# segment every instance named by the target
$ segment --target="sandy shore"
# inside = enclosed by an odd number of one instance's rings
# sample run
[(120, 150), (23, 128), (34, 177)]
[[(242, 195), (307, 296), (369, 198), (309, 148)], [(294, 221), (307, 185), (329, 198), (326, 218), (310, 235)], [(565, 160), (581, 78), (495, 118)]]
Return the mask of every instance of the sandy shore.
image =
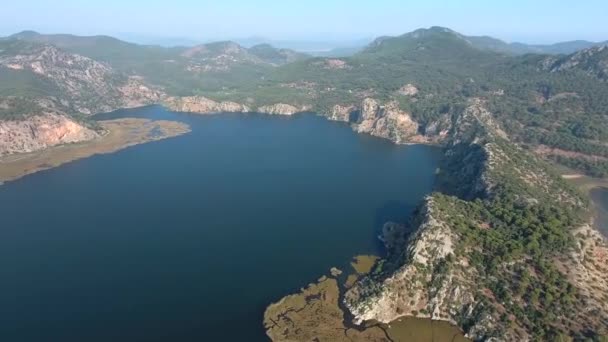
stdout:
[(97, 139), (81, 143), (62, 145), (31, 153), (12, 155), (0, 157), (0, 182), (11, 181), (35, 172), (55, 167), (79, 159), (89, 157), (93, 155), (111, 153), (135, 145), (181, 135), (190, 132), (189, 126), (183, 123), (171, 121), (159, 120), (155, 121), (147, 119), (131, 118), (124, 118), (114, 120), (98, 121), (108, 133)]

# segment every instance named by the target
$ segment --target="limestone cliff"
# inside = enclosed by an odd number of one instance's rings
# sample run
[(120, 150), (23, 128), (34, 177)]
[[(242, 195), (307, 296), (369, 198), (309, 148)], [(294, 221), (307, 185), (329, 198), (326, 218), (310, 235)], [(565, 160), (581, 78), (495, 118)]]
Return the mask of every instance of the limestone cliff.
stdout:
[(108, 65), (80, 55), (69, 53), (50, 45), (32, 44), (27, 44), (23, 42), (15, 42), (11, 47), (14, 52), (6, 55), (0, 54), (0, 69), (5, 68), (16, 74), (24, 74), (19, 77), (36, 77), (43, 81), (48, 93), (55, 93), (56, 100), (64, 107), (66, 112), (83, 114), (88, 115), (116, 110), (122, 108), (140, 106), (157, 102), (162, 97), (162, 92), (144, 84), (141, 78), (133, 76), (129, 77), (113, 69)]
[[(345, 295), (345, 303), (357, 322), (374, 321), (389, 323), (402, 316), (428, 317), (459, 325), (472, 340), (510, 341), (557, 340), (567, 335), (581, 340), (591, 330), (600, 336), (606, 333), (608, 286), (605, 267), (608, 244), (575, 213), (584, 213), (585, 205), (579, 194), (550, 172), (541, 161), (508, 141), (480, 99), (471, 99), (467, 108), (453, 118), (452, 128), (438, 176), (438, 187), (451, 195), (436, 193), (426, 198), (411, 221), (405, 225), (385, 224), (382, 237), (388, 252), (387, 258), (378, 263), (374, 272), (354, 285)], [(369, 100), (361, 117), (368, 121), (380, 107)], [(527, 223), (534, 214), (543, 219)]]
[[(440, 142), (445, 138), (450, 123), (443, 119), (430, 124), (422, 134), (419, 124), (413, 120), (410, 114), (399, 109), (398, 103), (393, 101), (383, 104), (372, 98), (365, 98), (360, 104), (354, 104), (334, 105), (328, 112), (320, 114), (330, 120), (350, 123), (355, 131), (387, 139), (399, 144), (410, 143), (417, 143)], [(236, 112), (251, 112), (252, 110), (249, 106), (239, 103), (226, 101), (218, 102), (202, 96), (191, 96), (187, 97), (171, 97), (164, 99), (163, 104), (172, 111), (203, 113)], [(255, 112), (273, 115), (290, 115), (313, 110), (313, 106), (282, 103), (258, 106)]]
[(251, 112), (250, 108), (245, 105), (229, 101), (217, 102), (202, 96), (192, 96), (188, 97), (170, 97), (164, 100), (164, 105), (171, 110), (181, 112), (206, 113), (229, 112)]
[[(170, 97), (164, 100), (164, 105), (171, 110), (175, 111), (201, 113), (238, 112), (253, 112), (249, 106), (235, 102), (225, 101), (218, 102), (202, 96), (191, 96), (189, 97)], [(277, 104), (266, 105), (258, 107), (255, 111), (261, 113), (273, 115), (292, 115), (296, 113), (303, 112), (311, 109), (311, 106), (299, 106), (282, 103), (275, 103)]]
[(296, 113), (305, 111), (310, 109), (307, 107), (297, 107), (292, 105), (281, 103), (276, 103), (278, 104), (268, 105), (262, 106), (258, 108), (257, 112), (273, 115), (292, 115)]
[(418, 133), (419, 126), (411, 117), (408, 113), (400, 110), (396, 102), (390, 102), (384, 105), (380, 105), (378, 100), (367, 98), (362, 101), (359, 119), (357, 123), (356, 131), (360, 133), (367, 133), (376, 136), (388, 139), (397, 143), (404, 143), (411, 142), (411, 138), (415, 137)]
[(89, 140), (99, 136), (96, 132), (74, 118), (125, 108), (136, 107), (158, 102), (163, 95), (162, 91), (146, 84), (141, 77), (124, 75), (108, 65), (80, 55), (67, 52), (54, 46), (20, 41), (9, 41), (0, 52), (0, 72), (19, 79), (30, 79), (37, 91), (19, 91), (17, 84), (15, 93), (20, 96), (0, 96), (0, 155), (34, 151), (55, 145)]
[(327, 118), (330, 120), (334, 121), (349, 122), (351, 117), (351, 113), (355, 112), (356, 111), (356, 107), (351, 105), (334, 105), (330, 113), (328, 113)]
[[(411, 237), (406, 239), (406, 227), (402, 225), (387, 224), (383, 230), (383, 240), (393, 256), (403, 258), (402, 264), (389, 272), (390, 275), (379, 284), (370, 278), (363, 279), (347, 292), (345, 302), (358, 324), (370, 320), (389, 323), (405, 316), (427, 318), (445, 321), (461, 326), (467, 322), (467, 336), (474, 340), (483, 339), (494, 334), (499, 329), (505, 341), (517, 340), (515, 333), (511, 331), (504, 331), (498, 327), (499, 315), (484, 309), (479, 297), (480, 274), (472, 267), (466, 255), (456, 254), (460, 237), (445, 220), (445, 212), (436, 205), (437, 198), (432, 195), (425, 199), (412, 223), (417, 229)], [(455, 266), (446, 268), (447, 260)]]
[(32, 152), (56, 145), (70, 143), (85, 141), (97, 138), (99, 135), (97, 132), (78, 123), (66, 116), (55, 113), (40, 113), (39, 115), (33, 116), (23, 120), (0, 121), (0, 156), (15, 153)]

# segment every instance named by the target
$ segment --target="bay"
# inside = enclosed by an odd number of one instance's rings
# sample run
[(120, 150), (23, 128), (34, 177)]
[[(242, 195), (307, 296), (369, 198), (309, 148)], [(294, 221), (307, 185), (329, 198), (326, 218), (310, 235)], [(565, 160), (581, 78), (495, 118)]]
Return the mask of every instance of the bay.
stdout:
[(383, 253), (376, 237), (384, 221), (404, 221), (426, 193), (431, 192), (440, 152), (434, 147), (417, 145), (399, 146), (382, 139), (354, 133), (346, 124), (331, 122), (310, 113), (288, 117), (248, 114), (201, 115), (169, 112), (161, 107), (155, 106), (104, 114), (98, 118), (137, 117), (182, 121), (192, 126), (191, 134), (131, 147), (113, 154), (97, 155), (0, 185), (0, 341), (267, 341), (262, 324), (264, 307), (325, 274), (334, 266), (346, 269), (353, 255)]

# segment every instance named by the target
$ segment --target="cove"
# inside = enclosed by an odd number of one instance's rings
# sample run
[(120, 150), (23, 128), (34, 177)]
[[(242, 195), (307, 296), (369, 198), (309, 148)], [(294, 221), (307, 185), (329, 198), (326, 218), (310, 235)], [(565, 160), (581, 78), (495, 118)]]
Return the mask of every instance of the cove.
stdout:
[(265, 306), (306, 285), (334, 266), (345, 269), (354, 255), (383, 253), (376, 237), (384, 221), (404, 221), (423, 197), (432, 190), (435, 170), (440, 156), (436, 148), (425, 146), (399, 146), (385, 140), (355, 133), (345, 124), (330, 122), (312, 114), (283, 117), (253, 114), (230, 114), (207, 115), (172, 113), (156, 106), (103, 114), (100, 118), (135, 117), (181, 121), (191, 126), (190, 134), (128, 148), (112, 154), (93, 156), (0, 185), (0, 273), (0, 341), (267, 341), (261, 321)]
[(595, 219), (595, 225), (598, 230), (606, 237), (608, 237), (608, 188), (602, 186), (598, 186), (593, 188), (589, 190), (589, 194), (591, 199), (594, 204)]

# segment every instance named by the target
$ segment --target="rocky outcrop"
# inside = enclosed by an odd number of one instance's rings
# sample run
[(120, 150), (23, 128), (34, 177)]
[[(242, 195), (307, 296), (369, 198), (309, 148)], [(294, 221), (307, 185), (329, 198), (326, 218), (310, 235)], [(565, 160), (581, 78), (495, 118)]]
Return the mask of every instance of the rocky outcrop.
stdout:
[(585, 49), (561, 58), (552, 57), (548, 57), (541, 61), (540, 65), (542, 69), (552, 72), (561, 72), (575, 70), (579, 70), (602, 81), (608, 81), (608, 46), (604, 45)]
[(257, 109), (258, 112), (267, 114), (276, 115), (292, 115), (299, 112), (303, 112), (309, 108), (303, 107), (298, 108), (292, 105), (281, 103), (276, 103), (278, 104), (268, 105), (262, 106)]
[(124, 85), (121, 85), (118, 89), (122, 98), (122, 104), (120, 108), (131, 108), (140, 107), (146, 105), (159, 103), (164, 95), (164, 93), (150, 86), (144, 84), (143, 79), (136, 76), (131, 76)]
[(360, 133), (367, 133), (376, 136), (388, 139), (397, 143), (404, 143), (411, 142), (411, 138), (417, 135), (419, 126), (411, 117), (408, 113), (400, 110), (396, 102), (390, 102), (385, 105), (381, 106), (376, 99), (367, 98), (362, 101), (359, 119), (357, 123), (356, 131)]
[(219, 102), (200, 96), (191, 96), (187, 97), (170, 97), (164, 100), (164, 105), (172, 111), (184, 112), (201, 113), (205, 114), (207, 113), (230, 112), (251, 112), (250, 108), (244, 105), (234, 102), (225, 101)]
[[(87, 115), (111, 111), (127, 107), (133, 107), (156, 103), (163, 93), (145, 85), (139, 77), (128, 77), (114, 70), (108, 65), (83, 56), (66, 52), (53, 46), (21, 43), (14, 43), (15, 54), (0, 56), (0, 68), (7, 68), (19, 73), (32, 74), (44, 80), (48, 87), (53, 87), (59, 90), (61, 105), (66, 108), (66, 112), (75, 112)], [(48, 88), (49, 93), (54, 91)]]
[[(351, 123), (354, 130), (359, 133), (364, 133), (387, 139), (399, 144), (410, 143), (421, 143), (438, 142), (444, 139), (447, 135), (450, 125), (447, 115), (436, 122), (432, 123), (424, 130), (424, 134), (420, 134), (420, 127), (407, 112), (400, 110), (398, 103), (394, 101), (382, 104), (377, 100), (372, 98), (366, 98), (358, 105), (338, 104), (333, 106), (330, 110), (322, 115), (329, 120), (347, 122)], [(250, 112), (254, 110), (243, 104), (225, 101), (220, 102), (201, 96), (191, 96), (187, 97), (170, 97), (165, 99), (163, 104), (172, 111), (203, 113), (236, 112)], [(291, 115), (312, 110), (312, 106), (281, 103), (259, 106), (255, 111), (261, 113), (272, 115)]]
[(413, 225), (418, 228), (413, 235), (406, 239), (406, 226), (387, 223), (383, 230), (383, 240), (391, 255), (387, 263), (401, 265), (395, 269), (391, 270), (385, 278), (377, 279), (372, 277), (364, 278), (353, 286), (345, 295), (345, 305), (353, 315), (355, 323), (359, 324), (366, 321), (392, 322), (401, 317), (418, 317), (444, 321), (460, 326), (466, 325), (467, 336), (473, 340), (488, 340), (488, 336), (495, 336), (498, 331), (501, 337), (495, 341), (527, 340), (525, 333), (504, 329), (500, 320), (500, 311), (486, 307), (481, 299), (485, 296), (492, 300), (492, 294), (479, 286), (482, 277), (471, 264), (467, 253), (458, 252), (460, 236), (448, 224), (444, 202), (439, 206), (434, 202), (442, 200), (432, 195), (426, 198), (414, 220)]
[(413, 96), (417, 95), (419, 91), (417, 87), (416, 87), (412, 84), (407, 84), (398, 89), (397, 94), (405, 96)]
[[(570, 282), (574, 284), (584, 298), (586, 298), (585, 305), (586, 312), (579, 312), (577, 320), (581, 322), (587, 321), (591, 319), (594, 323), (599, 325), (597, 321), (608, 322), (608, 273), (608, 240), (597, 230), (588, 224), (584, 224), (574, 229), (572, 233), (576, 247), (571, 252), (570, 258), (556, 261), (560, 269), (564, 270)], [(594, 312), (593, 316), (588, 315), (588, 312)]]
[(9, 154), (18, 153), (31, 152), (62, 144), (79, 142), (91, 140), (99, 137), (98, 133), (78, 123), (66, 116), (54, 113), (45, 113), (17, 121), (0, 121), (0, 156)]
[(331, 111), (327, 117), (330, 120), (334, 121), (349, 122), (350, 120), (351, 114), (357, 110), (355, 106), (351, 106), (345, 105), (347, 106), (339, 105), (334, 105)]
[[(502, 259), (496, 256), (497, 247), (512, 243), (521, 244), (524, 239), (508, 235), (494, 241), (503, 232), (518, 228), (521, 221), (489, 213), (495, 208), (518, 208), (509, 212), (523, 216), (517, 211), (532, 213), (544, 207), (563, 208), (574, 211), (584, 209), (584, 203), (581, 198), (528, 152), (509, 142), (481, 99), (470, 99), (467, 108), (453, 116), (453, 121), (438, 174), (438, 188), (450, 195), (435, 193), (427, 198), (407, 226), (392, 224), (384, 225), (383, 236), (388, 256), (372, 274), (356, 283), (347, 293), (344, 302), (358, 323), (373, 320), (387, 323), (403, 316), (415, 316), (447, 321), (462, 328), (468, 337), (476, 341), (527, 341), (539, 339), (554, 340), (565, 334), (579, 338), (593, 327), (599, 335), (605, 334), (608, 280), (605, 276), (608, 251), (607, 243), (587, 225), (574, 230), (569, 224), (579, 224), (577, 218), (570, 223), (559, 219), (532, 228), (539, 231), (549, 226), (573, 237), (577, 246), (555, 253), (550, 246), (533, 258), (534, 249)], [(559, 295), (569, 299), (556, 306), (547, 304)], [(548, 300), (530, 295), (542, 291)], [(366, 109), (380, 108), (370, 101)], [(534, 317), (545, 317), (542, 323), (533, 321)], [(566, 289), (559, 294), (554, 288)], [(561, 238), (556, 233), (551, 239)]]
[[(77, 144), (68, 144), (54, 147), (50, 146), (42, 152), (0, 157), (0, 182), (12, 181), (27, 175), (59, 166), (69, 162), (99, 154), (112, 153), (127, 147), (172, 137), (190, 132), (189, 126), (180, 122), (161, 120), (153, 120), (137, 118), (121, 118), (123, 119), (105, 120), (99, 121), (98, 125), (103, 129), (104, 133), (102, 137)], [(69, 142), (71, 140), (65, 139), (61, 143)], [(76, 136), (77, 140), (82, 141), (80, 137)], [(57, 136), (57, 131), (52, 133)], [(73, 139), (75, 134), (71, 134)]]
[[(364, 133), (387, 139), (397, 143), (419, 143), (436, 142), (446, 137), (448, 124), (444, 121), (433, 123), (426, 136), (419, 133), (419, 126), (408, 113), (400, 110), (397, 102), (392, 102), (382, 105), (374, 98), (365, 98), (359, 106), (351, 105), (334, 105), (329, 112), (323, 114), (328, 120), (336, 121), (349, 122), (353, 124), (353, 129), (359, 133)], [(164, 100), (164, 105), (172, 111), (204, 113), (233, 112), (252, 112), (248, 106), (233, 102), (219, 102), (200, 96), (192, 96), (188, 97), (170, 97)], [(311, 110), (312, 106), (277, 103), (258, 107), (255, 111), (261, 113), (273, 115), (290, 115)]]
[[(445, 276), (447, 281), (442, 284), (442, 288), (438, 288), (435, 296), (429, 296), (428, 286), (432, 279), (434, 268), (445, 258), (452, 254), (458, 238), (439, 216), (435, 209), (432, 197), (428, 197), (420, 210), (418, 231), (402, 246), (408, 246), (405, 252), (406, 258), (405, 264), (382, 282), (380, 286), (371, 287), (372, 294), (366, 282), (359, 283), (347, 293), (347, 305), (355, 317), (355, 321), (359, 323), (373, 319), (382, 322), (388, 323), (404, 315), (446, 320), (457, 323), (447, 315), (452, 310), (454, 315), (473, 301), (472, 294), (452, 280), (457, 274), (449, 274)], [(383, 239), (388, 249), (392, 249), (401, 247), (394, 241), (399, 241), (405, 234), (405, 228), (393, 225), (384, 228)]]
[[(245, 105), (234, 102), (226, 101), (218, 102), (202, 96), (192, 96), (188, 97), (170, 97), (164, 100), (164, 105), (171, 110), (181, 112), (208, 113), (231, 112), (241, 113), (252, 112), (252, 109)], [(297, 107), (293, 105), (281, 103), (262, 106), (257, 108), (256, 112), (273, 115), (293, 115), (293, 114), (310, 110), (310, 107), (306, 106)]]
[(324, 68), (336, 70), (337, 69), (342, 69), (349, 68), (349, 66), (346, 61), (345, 61), (341, 59), (326, 59), (324, 62)]

